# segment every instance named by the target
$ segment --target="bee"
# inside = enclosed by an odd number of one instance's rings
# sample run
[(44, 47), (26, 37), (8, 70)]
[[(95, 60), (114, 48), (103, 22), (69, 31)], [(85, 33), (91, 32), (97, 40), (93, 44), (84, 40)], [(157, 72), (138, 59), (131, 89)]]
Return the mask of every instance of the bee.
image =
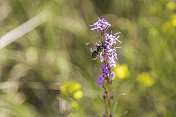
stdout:
[(96, 60), (98, 57), (99, 54), (99, 58), (102, 63), (104, 60), (103, 54), (104, 54), (106, 48), (103, 44), (103, 42), (101, 46), (98, 46), (93, 44), (89, 42), (86, 42), (86, 45), (90, 47), (89, 48), (92, 53), (91, 58), (92, 60)]

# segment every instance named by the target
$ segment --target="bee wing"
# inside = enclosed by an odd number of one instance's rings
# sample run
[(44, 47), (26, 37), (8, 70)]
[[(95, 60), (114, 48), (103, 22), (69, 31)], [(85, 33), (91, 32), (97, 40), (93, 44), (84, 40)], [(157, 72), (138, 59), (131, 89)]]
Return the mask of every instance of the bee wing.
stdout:
[(88, 46), (90, 51), (93, 52), (94, 51), (96, 46), (92, 43), (90, 42), (85, 42), (85, 46), (86, 44)]
[(88, 46), (89, 44), (90, 46), (90, 42), (85, 42), (84, 44)]
[(90, 42), (85, 42), (85, 45), (89, 47), (89, 48), (93, 48), (94, 46), (95, 45)]
[(103, 62), (104, 61), (103, 52), (100, 52), (99, 57), (100, 62)]

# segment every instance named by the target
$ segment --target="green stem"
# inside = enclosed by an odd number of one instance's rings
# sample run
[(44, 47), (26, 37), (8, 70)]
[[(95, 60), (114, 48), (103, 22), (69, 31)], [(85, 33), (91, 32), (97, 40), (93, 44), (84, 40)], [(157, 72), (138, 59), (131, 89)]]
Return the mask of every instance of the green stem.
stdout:
[(108, 80), (109, 80), (107, 77), (107, 83), (105, 85), (105, 89), (104, 87), (106, 94), (107, 92), (107, 98), (105, 100), (105, 113), (106, 117), (110, 117), (109, 116), (111, 112), (111, 104), (110, 91), (110, 85)]

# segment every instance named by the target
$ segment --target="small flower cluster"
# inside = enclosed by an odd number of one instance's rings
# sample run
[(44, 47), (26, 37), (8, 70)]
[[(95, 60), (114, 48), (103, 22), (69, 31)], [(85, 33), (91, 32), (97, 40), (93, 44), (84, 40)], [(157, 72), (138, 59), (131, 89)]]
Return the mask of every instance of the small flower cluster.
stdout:
[(78, 82), (72, 81), (67, 82), (63, 83), (60, 87), (61, 95), (65, 97), (66, 98), (70, 99), (71, 98), (73, 102), (71, 103), (73, 104), (71, 104), (73, 108), (76, 108), (78, 105), (78, 100), (80, 100), (83, 96), (83, 92), (81, 90), (81, 86)]
[(112, 77), (116, 76), (115, 75), (111, 70), (112, 67), (116, 67), (116, 60), (118, 60), (116, 50), (116, 48), (121, 48), (119, 47), (114, 47), (114, 44), (115, 46), (117, 42), (118, 42), (122, 43), (119, 41), (119, 37), (121, 36), (116, 36), (121, 33), (119, 32), (114, 34), (113, 35), (111, 30), (111, 34), (106, 33), (106, 32), (111, 25), (111, 24), (107, 22), (104, 18), (102, 19), (98, 18), (98, 21), (96, 22), (92, 25), (89, 26), (94, 26), (90, 29), (93, 30), (97, 30), (98, 33), (100, 30), (101, 37), (102, 35), (104, 39), (103, 41), (99, 41), (100, 43), (101, 44), (96, 43), (97, 46), (101, 46), (102, 45), (106, 48), (104, 52), (103, 57), (104, 59), (100, 58), (103, 56), (98, 56), (98, 57), (100, 61), (100, 62), (104, 62), (102, 66), (101, 67), (102, 77), (98, 76), (97, 78), (98, 82), (98, 86), (102, 86), (103, 83), (105, 79), (109, 78), (110, 83), (112, 81)]
[(97, 23), (96, 21), (93, 25), (89, 25), (94, 27), (90, 29), (93, 30), (97, 30), (97, 32), (102, 31), (104, 32), (105, 31), (112, 25), (109, 23), (103, 18), (101, 20), (99, 17)]

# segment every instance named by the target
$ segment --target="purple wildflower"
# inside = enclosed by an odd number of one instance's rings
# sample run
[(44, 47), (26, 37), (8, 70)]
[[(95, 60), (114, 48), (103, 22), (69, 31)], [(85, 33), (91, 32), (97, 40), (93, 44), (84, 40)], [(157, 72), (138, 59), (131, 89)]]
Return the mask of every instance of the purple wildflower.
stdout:
[(102, 86), (103, 81), (104, 83), (104, 78), (99, 76), (97, 77), (98, 83), (99, 88), (101, 86)]
[(116, 48), (120, 48), (121, 47), (117, 47), (111, 48), (114, 44), (115, 46), (117, 41), (121, 43), (118, 39), (119, 39), (120, 36), (117, 37), (117, 36), (120, 32), (114, 34), (113, 35), (111, 30), (111, 34), (107, 34), (106, 32), (106, 34), (104, 38), (105, 38), (105, 42), (104, 46), (106, 47), (106, 54), (105, 58), (107, 58), (110, 65), (110, 69), (112, 67), (116, 67), (116, 60), (118, 60), (116, 50)]
[(103, 66), (101, 66), (101, 70), (100, 70), (102, 73), (102, 75), (105, 79), (108, 75), (109, 77), (108, 64), (103, 63)]
[(105, 44), (104, 44), (108, 50), (109, 49), (113, 46), (111, 45), (115, 45), (117, 40), (119, 42), (121, 43), (122, 42), (118, 40), (120, 36), (116, 37), (119, 33), (120, 35), (120, 32), (116, 33), (112, 35), (112, 31), (111, 30), (111, 34), (107, 34), (106, 32), (104, 39), (105, 37)]
[(102, 42), (100, 40), (98, 44), (96, 41), (96, 45), (98, 46), (102, 46)]
[[(101, 70), (102, 75), (97, 77), (98, 83), (99, 88), (101, 85), (105, 90), (105, 94), (104, 92), (103, 98), (105, 102), (105, 106), (108, 106), (104, 109), (106, 109), (106, 116), (104, 113), (103, 117), (113, 117), (113, 115), (111, 112), (110, 116), (107, 107), (111, 107), (111, 104), (107, 102), (109, 102), (109, 100), (114, 98), (114, 94), (112, 93), (110, 93), (109, 86), (112, 85), (112, 79), (115, 75), (111, 68), (114, 67), (116, 67), (116, 61), (118, 60), (116, 50), (117, 48), (121, 48), (115, 46), (117, 42), (122, 43), (119, 41), (119, 37), (121, 36), (117, 36), (120, 32), (114, 34), (113, 35), (111, 30), (111, 34), (106, 33), (107, 29), (112, 25), (109, 23), (103, 18), (102, 19), (98, 18), (98, 19), (99, 20), (92, 25), (89, 26), (92, 26), (91, 30), (97, 30), (97, 32), (100, 32), (101, 39), (102, 40), (98, 42), (100, 43), (96, 43), (97, 51), (95, 50), (97, 52), (98, 56), (98, 60), (101, 62), (103, 62), (103, 66), (102, 64), (100, 72)], [(101, 47), (102, 47), (104, 51), (98, 51), (100, 46)], [(92, 51), (94, 50), (90, 49), (91, 52), (94, 52)], [(105, 39), (102, 39), (103, 38)]]
[(111, 81), (114, 76), (115, 76), (114, 72), (112, 72), (110, 77)]
[(92, 25), (89, 26), (94, 26), (90, 29), (93, 30), (97, 30), (97, 32), (102, 31), (104, 32), (112, 25), (103, 18), (101, 20), (99, 17), (97, 22), (96, 22)]
[[(98, 86), (102, 86), (102, 83), (105, 81), (103, 80), (109, 77), (110, 78), (109, 81), (112, 81), (112, 77), (114, 77), (115, 76), (113, 72), (111, 74), (110, 70), (112, 67), (116, 67), (116, 60), (118, 60), (116, 50), (116, 48), (120, 48), (121, 47), (117, 47), (113, 46), (116, 45), (117, 41), (121, 43), (118, 39), (119, 39), (120, 36), (116, 36), (121, 33), (119, 32), (114, 34), (113, 35), (111, 30), (111, 34), (107, 34), (106, 31), (111, 25), (112, 24), (108, 23), (103, 17), (101, 20), (99, 17), (97, 23), (96, 21), (93, 25), (89, 25), (92, 26), (91, 30), (97, 30), (98, 33), (100, 30), (101, 35), (104, 39), (103, 41), (99, 41), (99, 43), (96, 43), (96, 46), (102, 46), (102, 44), (106, 48), (104, 52), (99, 52), (98, 58), (100, 62), (104, 62), (102, 66), (101, 67), (102, 77), (98, 76), (97, 78), (98, 82)], [(91, 48), (90, 51), (92, 52)]]
[(110, 68), (115, 67), (116, 67), (116, 60), (118, 60), (116, 50), (114, 47), (113, 49), (109, 49), (108, 52), (110, 54), (107, 55), (108, 61), (110, 65)]

